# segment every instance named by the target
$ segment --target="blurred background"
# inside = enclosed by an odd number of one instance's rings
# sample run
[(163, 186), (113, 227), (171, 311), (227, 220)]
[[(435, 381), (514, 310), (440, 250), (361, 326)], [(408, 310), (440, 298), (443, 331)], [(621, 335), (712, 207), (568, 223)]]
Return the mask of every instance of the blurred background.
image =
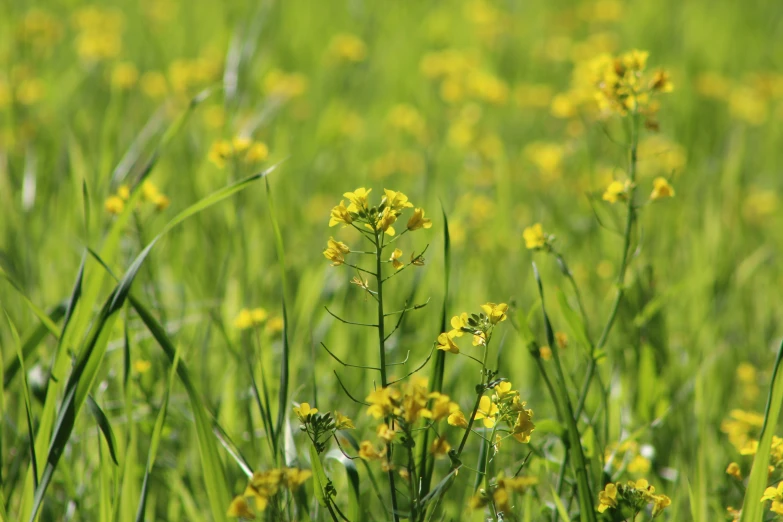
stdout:
[[(189, 114), (149, 175), (145, 199), (124, 231), (111, 268), (119, 274), (177, 211), (235, 180), (286, 160), (268, 179), (285, 246), (292, 400), (316, 402), (323, 411), (338, 407), (367, 429), (368, 419), (338, 390), (332, 370), (361, 398), (373, 387), (371, 377), (343, 369), (317, 346), (324, 341), (336, 355), (372, 365), (377, 355), (369, 333), (335, 322), (323, 306), (360, 321), (373, 315), (346, 267), (331, 267), (321, 254), (330, 235), (354, 246), (358, 235), (328, 226), (329, 210), (356, 187), (400, 189), (435, 225), (400, 240), (405, 257), (429, 244), (425, 265), (400, 275), (391, 286), (391, 302), (430, 301), (428, 307), (409, 315), (390, 342), (390, 358), (402, 360), (410, 350), (409, 372), (425, 358), (439, 332), (444, 290), (444, 213), (449, 217), (451, 275), (447, 314), (476, 310), (485, 301), (509, 302), (545, 342), (531, 262), (536, 259), (548, 293), (567, 286), (553, 258), (524, 249), (522, 229), (540, 221), (573, 270), (597, 335), (611, 304), (621, 248), (622, 209), (600, 200), (606, 185), (628, 169), (623, 125), (591, 114), (578, 88), (579, 66), (599, 54), (648, 49), (648, 68), (670, 70), (674, 91), (661, 99), (657, 130), (644, 131), (639, 150), (639, 188), (645, 197), (657, 175), (670, 179), (677, 197), (644, 207), (635, 237), (638, 247), (628, 275), (628, 298), (599, 370), (610, 391), (609, 433), (598, 435), (601, 448), (631, 438), (629, 477), (647, 477), (673, 498), (670, 520), (714, 520), (743, 497), (724, 471), (731, 460), (750, 467), (726, 435), (731, 410), (763, 411), (781, 323), (783, 216), (780, 212), (783, 112), (783, 3), (721, 0), (533, 2), (486, 0), (378, 3), (359, 1), (182, 2), (177, 0), (84, 2), (48, 0), (0, 4), (0, 268), (21, 290), (0, 281), (0, 305), (23, 336), (40, 324), (25, 300), (48, 312), (69, 297), (85, 247), (100, 248), (123, 203), (123, 187), (136, 179), (172, 122)], [(254, 467), (266, 468), (241, 350), (256, 341), (234, 323), (241, 309), (263, 307), (269, 316), (259, 334), (270, 376), (276, 374), (281, 345), (281, 283), (267, 196), (261, 183), (174, 229), (152, 252), (134, 287), (175, 339), (208, 406)], [(136, 316), (128, 314), (115, 329), (93, 393), (119, 433), (137, 433), (120, 444), (140, 465), (123, 502), (135, 507), (152, 426), (165, 386), (169, 364)], [(208, 520), (193, 426), (183, 390), (175, 388), (155, 476), (157, 494), (147, 511), (150, 520)], [(101, 466), (93, 420), (82, 413), (47, 500), (44, 520), (97, 520), (102, 493), (93, 474)], [(17, 354), (5, 320), (0, 332), (4, 370), (1, 486), (10, 514), (15, 512), (30, 458), (19, 374), (8, 372)], [(555, 417), (550, 398), (519, 336), (509, 324), (502, 337), (498, 365), (542, 420)], [(25, 361), (35, 411), (40, 409), (56, 340), (47, 335)], [(533, 520), (544, 512), (559, 454), (543, 428), (533, 435), (545, 456), (531, 469), (543, 478)], [(448, 359), (446, 393), (469, 404), (466, 358)], [(130, 335), (134, 386), (132, 416), (127, 416), (121, 391), (124, 325)], [(575, 342), (560, 354), (578, 383), (587, 359)], [(228, 488), (242, 490), (243, 473), (226, 457)], [(551, 305), (556, 330), (570, 333), (555, 304)], [(455, 486), (449, 512), (460, 513), (464, 502)], [(588, 413), (602, 407), (598, 393), (588, 399)], [(188, 113), (188, 103), (201, 92), (200, 103)], [(91, 260), (87, 272), (103, 270)]]

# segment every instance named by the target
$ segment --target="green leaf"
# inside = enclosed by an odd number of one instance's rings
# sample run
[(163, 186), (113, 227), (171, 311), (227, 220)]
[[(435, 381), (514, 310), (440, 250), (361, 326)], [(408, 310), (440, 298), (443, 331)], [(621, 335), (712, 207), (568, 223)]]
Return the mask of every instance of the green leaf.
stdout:
[(565, 521), (570, 521), (570, 516), (566, 508), (562, 502), (556, 491), (554, 487), (550, 486), (552, 497), (559, 515)]
[(740, 522), (762, 522), (764, 511), (764, 504), (760, 500), (767, 486), (769, 461), (772, 438), (775, 432), (783, 405), (783, 341), (781, 341), (773, 370), (770, 389), (765, 410), (765, 419), (759, 439), (758, 448), (753, 463), (743, 504)]
[(87, 400), (87, 404), (101, 431), (105, 439), (110, 452), (110, 455), (115, 465), (119, 465), (116, 455), (116, 441), (109, 421), (105, 414), (100, 407), (89, 394)]
[[(573, 335), (578, 342), (587, 349), (588, 354), (592, 354), (593, 350), (593, 346), (587, 334), (584, 323), (581, 317), (571, 308), (563, 291), (557, 288), (556, 293), (559, 304), (564, 317), (569, 326)], [(553, 345), (551, 350), (556, 350)]]
[(339, 449), (334, 449), (326, 454), (326, 459), (335, 461), (342, 465), (345, 469), (347, 481), (350, 487), (349, 504), (349, 511), (348, 518), (355, 521), (360, 520), (360, 510), (359, 506), (360, 492), (360, 482), (358, 470), (353, 461), (345, 456)]
[(311, 465), (313, 469), (314, 487), (314, 493), (319, 503), (323, 507), (327, 507), (326, 499), (325, 488), (328, 483), (328, 480), (321, 464), (320, 458), (313, 445), (309, 445), (309, 450)]

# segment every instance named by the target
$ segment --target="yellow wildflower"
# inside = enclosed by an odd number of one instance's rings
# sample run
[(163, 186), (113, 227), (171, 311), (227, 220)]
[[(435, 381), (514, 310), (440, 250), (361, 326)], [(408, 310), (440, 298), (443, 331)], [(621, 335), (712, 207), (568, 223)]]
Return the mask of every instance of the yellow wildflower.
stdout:
[(404, 267), (406, 265), (399, 260), (403, 253), (400, 249), (396, 248), (392, 253), (390, 259), (394, 268), (398, 270)]
[(462, 429), (467, 429), (468, 425), (468, 422), (464, 415), (462, 411), (458, 410), (450, 414), (447, 421), (449, 425), (464, 428)]
[(285, 468), (283, 476), (284, 484), (290, 491), (294, 491), (312, 476), (312, 471), (308, 470), (293, 468)]
[(437, 349), (449, 352), (455, 354), (459, 353), (459, 347), (454, 343), (453, 339), (456, 335), (452, 332), (455, 332), (453, 330), (447, 333), (442, 333), (438, 336), (437, 341)]
[(250, 509), (248, 504), (244, 496), (238, 496), (233, 499), (226, 514), (227, 516), (236, 518), (255, 519), (255, 515)]
[(598, 500), (599, 500), (598, 512), (603, 513), (608, 509), (617, 507), (617, 485), (610, 483), (605, 486), (603, 491), (599, 492)]
[(382, 458), (386, 454), (386, 449), (384, 448), (380, 451), (377, 450), (370, 441), (365, 440), (360, 443), (360, 447), (358, 453), (361, 458), (365, 460), (377, 460)]
[(548, 361), (552, 359), (552, 351), (550, 347), (548, 346), (544, 346), (540, 347), (539, 352), (541, 356), (541, 358)]
[(497, 405), (494, 404), (488, 396), (482, 396), (480, 400), (479, 407), (474, 418), (476, 420), (483, 420), (483, 423), (486, 428), (492, 428), (495, 424), (495, 418), (499, 412)]
[(764, 502), (768, 500), (772, 501), (770, 508), (771, 511), (778, 514), (783, 515), (783, 481), (778, 483), (777, 487), (771, 486), (766, 488), (760, 501)]
[(742, 481), (742, 474), (739, 465), (735, 462), (731, 462), (726, 469), (726, 473), (731, 476), (738, 480)]
[(151, 365), (150, 361), (144, 360), (138, 360), (134, 362), (133, 368), (138, 374), (143, 374), (147, 372), (151, 369)]
[(397, 434), (395, 430), (391, 429), (386, 423), (381, 423), (383, 424), (378, 425), (376, 429), (376, 435), (381, 439), (387, 442), (391, 442), (395, 439)]
[(662, 198), (671, 197), (675, 197), (675, 192), (673, 188), (669, 183), (667, 179), (663, 177), (656, 177), (653, 182), (653, 190), (650, 197), (651, 200), (656, 200)]
[(245, 151), (251, 147), (252, 141), (250, 138), (243, 136), (237, 136), (233, 138), (231, 143), (232, 147), (232, 152), (236, 153), (240, 153)]
[(445, 437), (437, 437), (432, 443), (429, 449), (430, 453), (436, 457), (444, 456), (450, 451), (451, 447)]
[(208, 153), (208, 159), (219, 168), (225, 168), (226, 160), (231, 157), (233, 150), (230, 142), (223, 140), (219, 140), (212, 144)]
[(353, 218), (348, 208), (346, 208), (343, 201), (341, 199), (340, 203), (331, 210), (331, 213), (329, 225), (331, 227), (341, 223), (345, 225), (349, 225), (353, 222)]
[(337, 411), (335, 411), (334, 414), (335, 424), (335, 428), (339, 430), (350, 429), (355, 429), (353, 422), (350, 418), (344, 415)]
[(249, 148), (244, 158), (245, 162), (251, 164), (261, 162), (267, 159), (269, 154), (269, 150), (267, 145), (262, 142), (254, 142)]
[(395, 230), (391, 225), (395, 222), (397, 218), (397, 214), (388, 207), (386, 207), (382, 212), (377, 222), (376, 230), (382, 231), (388, 235), (391, 236), (395, 235)]
[(122, 200), (127, 201), (129, 200), (130, 196), (130, 189), (128, 185), (124, 184), (120, 186), (119, 186), (117, 190), (117, 196), (119, 196)]
[(535, 425), (532, 421), (533, 411), (532, 409), (525, 409), (526, 403), (521, 401), (517, 418), (512, 430), (513, 437), (520, 443), (529, 443), (532, 433), (535, 429)]
[(363, 209), (367, 209), (367, 204), (368, 196), (372, 189), (366, 189), (361, 187), (352, 192), (347, 192), (342, 195), (350, 201), (350, 204), (348, 210), (352, 212), (358, 212)]
[(544, 232), (541, 223), (537, 223), (527, 228), (523, 231), (523, 238), (527, 249), (537, 249), (545, 247), (548, 241), (548, 237)]
[(630, 182), (628, 181), (623, 182), (615, 180), (611, 182), (605, 191), (602, 197), (603, 200), (613, 204), (619, 200), (624, 200), (627, 198), (630, 188)]
[(368, 414), (378, 419), (386, 416), (393, 412), (395, 408), (395, 402), (399, 401), (400, 396), (399, 391), (391, 387), (376, 389), (365, 399), (370, 405), (367, 410)]
[(393, 210), (401, 210), (405, 208), (412, 208), (413, 204), (408, 201), (408, 197), (401, 192), (387, 189), (384, 189), (385, 196), (384, 199), (385, 204)]
[(407, 225), (408, 230), (413, 231), (422, 228), (428, 229), (432, 227), (431, 219), (424, 217), (425, 211), (419, 208), (415, 208), (413, 215), (409, 219)]
[(302, 402), (299, 407), (294, 407), (293, 410), (301, 422), (306, 423), (311, 415), (318, 413), (318, 408), (313, 408), (306, 402)]
[(117, 215), (123, 212), (125, 204), (122, 198), (118, 196), (111, 196), (107, 198), (104, 204), (104, 207), (107, 212), (111, 214)]
[(508, 305), (505, 303), (495, 304), (497, 303), (487, 303), (480, 306), (489, 319), (493, 325), (506, 320), (507, 316), (506, 313), (508, 309)]
[(344, 61), (357, 63), (365, 60), (367, 53), (367, 49), (365, 43), (358, 37), (352, 34), (342, 33), (334, 36), (331, 40), (328, 49), (329, 54), (334, 58)]
[[(653, 495), (652, 498), (653, 503), (652, 516), (654, 518), (658, 516), (663, 510), (671, 504), (671, 500), (668, 496), (664, 495)], [(780, 512), (783, 513), (783, 511)]]
[(255, 325), (259, 325), (266, 321), (268, 314), (266, 310), (262, 308), (253, 308), (250, 312), (252, 323)]

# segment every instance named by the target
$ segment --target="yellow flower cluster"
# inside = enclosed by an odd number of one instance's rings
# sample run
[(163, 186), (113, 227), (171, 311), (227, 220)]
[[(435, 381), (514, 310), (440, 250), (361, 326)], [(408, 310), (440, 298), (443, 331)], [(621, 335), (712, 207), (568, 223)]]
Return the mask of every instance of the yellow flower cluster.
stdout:
[(269, 154), (269, 150), (267, 146), (264, 142), (254, 141), (249, 138), (237, 136), (232, 141), (222, 140), (218, 140), (211, 145), (208, 155), (208, 160), (221, 169), (225, 168), (227, 161), (232, 159), (241, 160), (243, 163), (252, 165), (262, 162), (268, 158)]
[(256, 308), (252, 309), (242, 308), (234, 320), (234, 327), (241, 330), (262, 326), (267, 321), (268, 315), (267, 311), (262, 308)]
[(497, 304), (492, 302), (481, 305), (482, 313), (469, 315), (465, 312), (451, 318), (452, 329), (439, 335), (436, 348), (450, 353), (459, 354), (459, 348), (454, 339), (461, 337), (466, 333), (472, 334), (473, 346), (486, 346), (494, 326), (507, 319), (508, 304), (504, 303)]
[[(401, 192), (384, 189), (384, 196), (378, 206), (370, 206), (368, 196), (372, 190), (361, 187), (352, 192), (347, 192), (343, 195), (350, 201), (348, 206), (342, 201), (331, 210), (329, 226), (334, 226), (339, 224), (356, 226), (354, 222), (362, 224), (376, 235), (385, 234), (392, 237), (396, 233), (393, 225), (405, 208), (413, 208), (413, 204), (408, 201), (408, 197)], [(430, 219), (424, 217), (424, 210), (416, 207), (407, 223), (406, 230), (413, 231), (423, 228), (431, 228), (432, 224)]]
[(636, 481), (630, 481), (624, 484), (620, 482), (607, 484), (603, 491), (599, 492), (598, 498), (599, 502), (598, 511), (602, 513), (610, 509), (618, 509), (629, 508), (636, 514), (648, 505), (652, 505), (652, 517), (654, 518), (661, 514), (663, 510), (671, 504), (670, 498), (662, 494), (655, 494), (655, 488), (644, 479), (640, 479)]
[(471, 99), (485, 102), (495, 105), (506, 105), (509, 95), (509, 88), (506, 82), (482, 68), (476, 55), (452, 49), (448, 49), (443, 51), (433, 52), (426, 55), (420, 60), (420, 70), (424, 76), (432, 80), (440, 82), (440, 96), (446, 103), (456, 103)]
[[(292, 492), (296, 491), (300, 486), (312, 476), (312, 471), (295, 468), (280, 468), (262, 472), (255, 472), (250, 478), (243, 494), (234, 498), (227, 511), (227, 517), (240, 517), (246, 519), (256, 519), (256, 513), (265, 511), (271, 499), (284, 488)], [(253, 509), (250, 501), (252, 501)]]
[[(619, 201), (627, 201), (632, 185), (629, 180), (622, 181), (614, 180), (607, 187), (602, 197), (603, 200), (613, 204)], [(653, 181), (653, 189), (650, 195), (650, 200), (653, 201), (660, 199), (674, 197), (675, 193), (674, 189), (666, 178), (662, 177), (656, 177)]]
[(335, 240), (331, 236), (327, 243), (327, 247), (323, 252), (324, 256), (332, 262), (332, 266), (339, 266), (345, 262), (345, 255), (349, 254), (351, 250), (346, 244)]
[(358, 36), (347, 33), (341, 33), (332, 37), (327, 50), (329, 57), (334, 60), (340, 62), (345, 62), (356, 63), (364, 61), (367, 56), (367, 49), (366, 45)]
[(307, 78), (303, 75), (299, 73), (287, 73), (278, 69), (273, 69), (266, 74), (263, 83), (263, 90), (267, 95), (284, 99), (291, 99), (303, 95), (307, 89)]
[(62, 38), (63, 32), (62, 24), (54, 14), (39, 8), (31, 8), (23, 17), (17, 28), (17, 36), (19, 40), (26, 43), (34, 50), (38, 52), (47, 52), (51, 50), (58, 41)]
[(523, 232), (523, 238), (527, 249), (536, 250), (549, 248), (553, 237), (545, 233), (541, 224), (536, 222), (534, 225), (525, 228)]
[[(160, 192), (155, 184), (149, 180), (145, 180), (142, 184), (141, 188), (142, 192), (142, 201), (151, 202), (158, 211), (162, 211), (169, 207), (170, 200), (166, 195)], [(109, 214), (118, 215), (124, 211), (126, 202), (130, 199), (131, 191), (129, 185), (121, 185), (115, 194), (108, 197), (104, 203), (104, 208)]]
[(775, 486), (767, 487), (761, 499), (762, 503), (770, 500), (772, 502), (770, 507), (771, 511), (779, 515), (783, 515), (783, 481), (780, 481), (775, 488)]
[[(178, 59), (171, 62), (168, 67), (168, 79), (173, 91), (180, 95), (190, 95), (197, 89), (202, 88), (218, 79), (222, 71), (221, 57), (205, 53), (204, 55), (193, 59)], [(159, 89), (163, 86), (161, 84), (154, 86)], [(158, 78), (153, 81), (159, 83)]]
[(97, 61), (106, 60), (118, 56), (122, 49), (122, 42), (121, 37), (124, 25), (124, 16), (120, 11), (92, 6), (79, 9), (73, 16), (72, 21), (78, 32), (75, 43), (77, 52), (81, 58), (87, 61)]
[(606, 446), (605, 453), (605, 459), (607, 463), (611, 462), (612, 468), (618, 470), (624, 466), (629, 473), (636, 474), (647, 474), (651, 468), (651, 461), (643, 454), (646, 453), (638, 442), (632, 439), (628, 439), (619, 443), (613, 443)]

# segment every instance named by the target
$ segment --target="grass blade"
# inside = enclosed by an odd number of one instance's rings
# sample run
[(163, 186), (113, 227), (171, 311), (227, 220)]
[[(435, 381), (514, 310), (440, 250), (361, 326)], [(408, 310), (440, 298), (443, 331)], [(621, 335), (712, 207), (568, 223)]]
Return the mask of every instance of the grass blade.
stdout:
[[(21, 361), (17, 358), (10, 361), (3, 373), (3, 386), (8, 387), (25, 361), (30, 357), (35, 349), (51, 330), (46, 324), (40, 322), (36, 328), (26, 336), (21, 346), (22, 357)], [(66, 310), (66, 305), (62, 303), (52, 308), (47, 315), (50, 321), (55, 324), (64, 317)]]
[(772, 375), (771, 384), (766, 406), (764, 422), (759, 440), (758, 447), (753, 463), (743, 504), (740, 522), (759, 522), (763, 519), (764, 505), (760, 500), (767, 485), (768, 475), (768, 469), (772, 439), (780, 417), (781, 409), (783, 409), (783, 341), (781, 341)]
[(87, 404), (97, 423), (100, 430), (103, 434), (108, 446), (110, 453), (110, 455), (115, 465), (119, 465), (116, 455), (116, 440), (109, 421), (107, 417), (100, 407), (89, 394), (87, 397)]

